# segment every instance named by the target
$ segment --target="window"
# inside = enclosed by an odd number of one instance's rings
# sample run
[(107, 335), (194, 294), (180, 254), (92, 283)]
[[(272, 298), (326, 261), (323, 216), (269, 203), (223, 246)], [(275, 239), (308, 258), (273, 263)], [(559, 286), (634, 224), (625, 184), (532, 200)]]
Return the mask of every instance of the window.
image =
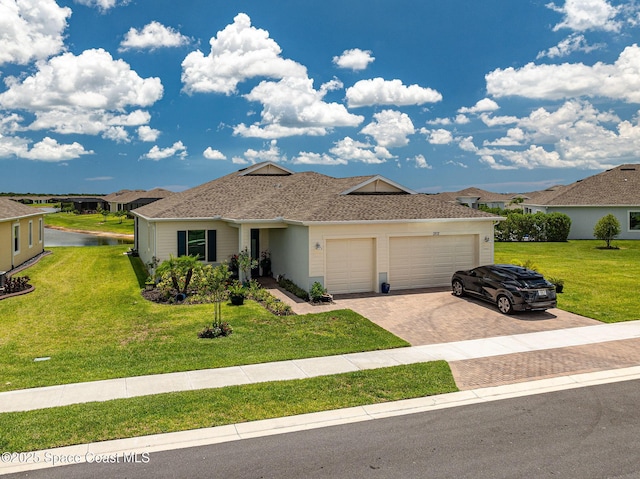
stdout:
[(31, 221), (29, 221), (28, 226), (28, 242), (29, 248), (33, 247), (33, 222)]
[(629, 214), (629, 230), (632, 231), (640, 231), (640, 211), (630, 211)]
[(38, 226), (39, 231), (38, 242), (41, 243), (43, 242), (43, 228), (44, 228), (43, 224), (43, 220), (41, 217), (39, 220), (39, 228)]
[(215, 262), (217, 249), (216, 240), (216, 230), (190, 230), (186, 231), (177, 231), (178, 256), (188, 255), (197, 256), (201, 261)]
[(14, 254), (18, 254), (20, 251), (20, 224), (15, 224), (13, 230), (13, 250)]

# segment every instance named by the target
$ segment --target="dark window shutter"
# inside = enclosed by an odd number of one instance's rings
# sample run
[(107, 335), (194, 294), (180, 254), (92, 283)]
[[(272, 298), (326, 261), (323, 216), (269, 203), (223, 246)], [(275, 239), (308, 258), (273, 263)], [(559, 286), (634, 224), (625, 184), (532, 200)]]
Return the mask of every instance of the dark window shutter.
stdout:
[(185, 231), (178, 231), (177, 234), (177, 242), (178, 246), (177, 253), (178, 256), (183, 256), (187, 254), (187, 232)]
[(207, 235), (207, 262), (217, 262), (217, 241), (216, 243), (217, 235), (217, 230), (208, 230)]

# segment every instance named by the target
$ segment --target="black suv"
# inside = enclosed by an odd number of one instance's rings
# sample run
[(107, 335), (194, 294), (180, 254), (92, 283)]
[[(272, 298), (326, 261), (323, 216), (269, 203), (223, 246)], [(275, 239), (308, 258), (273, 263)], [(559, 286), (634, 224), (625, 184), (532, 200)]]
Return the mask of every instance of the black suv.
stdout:
[(555, 286), (546, 280), (541, 274), (523, 267), (505, 264), (497, 264), (478, 267), (470, 270), (456, 272), (452, 277), (452, 286), (453, 294), (458, 297), (468, 294), (495, 304), (502, 313), (509, 314), (515, 311), (536, 310), (544, 310), (557, 307)]

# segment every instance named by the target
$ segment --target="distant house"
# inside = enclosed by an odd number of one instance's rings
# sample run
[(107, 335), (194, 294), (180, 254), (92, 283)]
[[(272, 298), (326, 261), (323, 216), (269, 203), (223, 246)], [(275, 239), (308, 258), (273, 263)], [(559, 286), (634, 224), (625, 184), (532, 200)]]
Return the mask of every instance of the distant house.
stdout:
[(100, 209), (105, 209), (108, 207), (108, 203), (101, 197), (88, 197), (72, 196), (65, 198), (59, 198), (60, 203), (63, 205), (72, 205), (74, 210), (83, 213), (90, 213), (98, 211)]
[(6, 198), (0, 198), (0, 271), (9, 271), (40, 254), (44, 251), (44, 211), (34, 208)]
[(109, 211), (113, 212), (122, 211), (129, 211), (143, 206), (167, 197), (174, 193), (165, 189), (157, 188), (148, 191), (142, 190), (123, 190), (107, 195), (104, 199), (109, 205)]
[(481, 206), (489, 208), (496, 208), (505, 209), (509, 207), (512, 201), (521, 195), (494, 193), (473, 187), (455, 192), (445, 192), (434, 195), (438, 200), (464, 205), (477, 210)]
[(313, 172), (295, 172), (271, 162), (257, 164), (134, 210), (135, 222), (135, 247), (144, 263), (187, 254), (197, 255), (206, 263), (220, 263), (246, 247), (255, 259), (264, 251), (270, 251), (273, 275), (283, 274), (307, 291), (316, 280), (332, 293), (379, 292), (384, 281), (396, 289), (448, 286), (452, 273), (456, 270), (493, 262), (494, 215), (438, 200), (429, 195), (418, 194), (380, 175), (336, 178)]
[(598, 220), (609, 213), (613, 214), (620, 222), (622, 231), (619, 239), (640, 239), (640, 164), (625, 164), (565, 186), (560, 186), (536, 193), (531, 193), (527, 199), (521, 205), (527, 213), (543, 212), (547, 213), (558, 212), (567, 214), (572, 222), (569, 239), (593, 239), (593, 230)]

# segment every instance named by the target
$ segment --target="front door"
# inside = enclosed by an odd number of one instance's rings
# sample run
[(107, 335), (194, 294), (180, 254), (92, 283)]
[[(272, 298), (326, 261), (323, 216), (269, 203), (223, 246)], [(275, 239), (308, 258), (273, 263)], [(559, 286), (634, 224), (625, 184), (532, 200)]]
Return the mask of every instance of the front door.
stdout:
[[(258, 229), (251, 229), (250, 236), (251, 246), (250, 251), (252, 260), (257, 260), (259, 263), (260, 257), (260, 246), (259, 242), (260, 230)], [(259, 270), (259, 266), (257, 266), (251, 270), (251, 277), (254, 278), (260, 276)]]

